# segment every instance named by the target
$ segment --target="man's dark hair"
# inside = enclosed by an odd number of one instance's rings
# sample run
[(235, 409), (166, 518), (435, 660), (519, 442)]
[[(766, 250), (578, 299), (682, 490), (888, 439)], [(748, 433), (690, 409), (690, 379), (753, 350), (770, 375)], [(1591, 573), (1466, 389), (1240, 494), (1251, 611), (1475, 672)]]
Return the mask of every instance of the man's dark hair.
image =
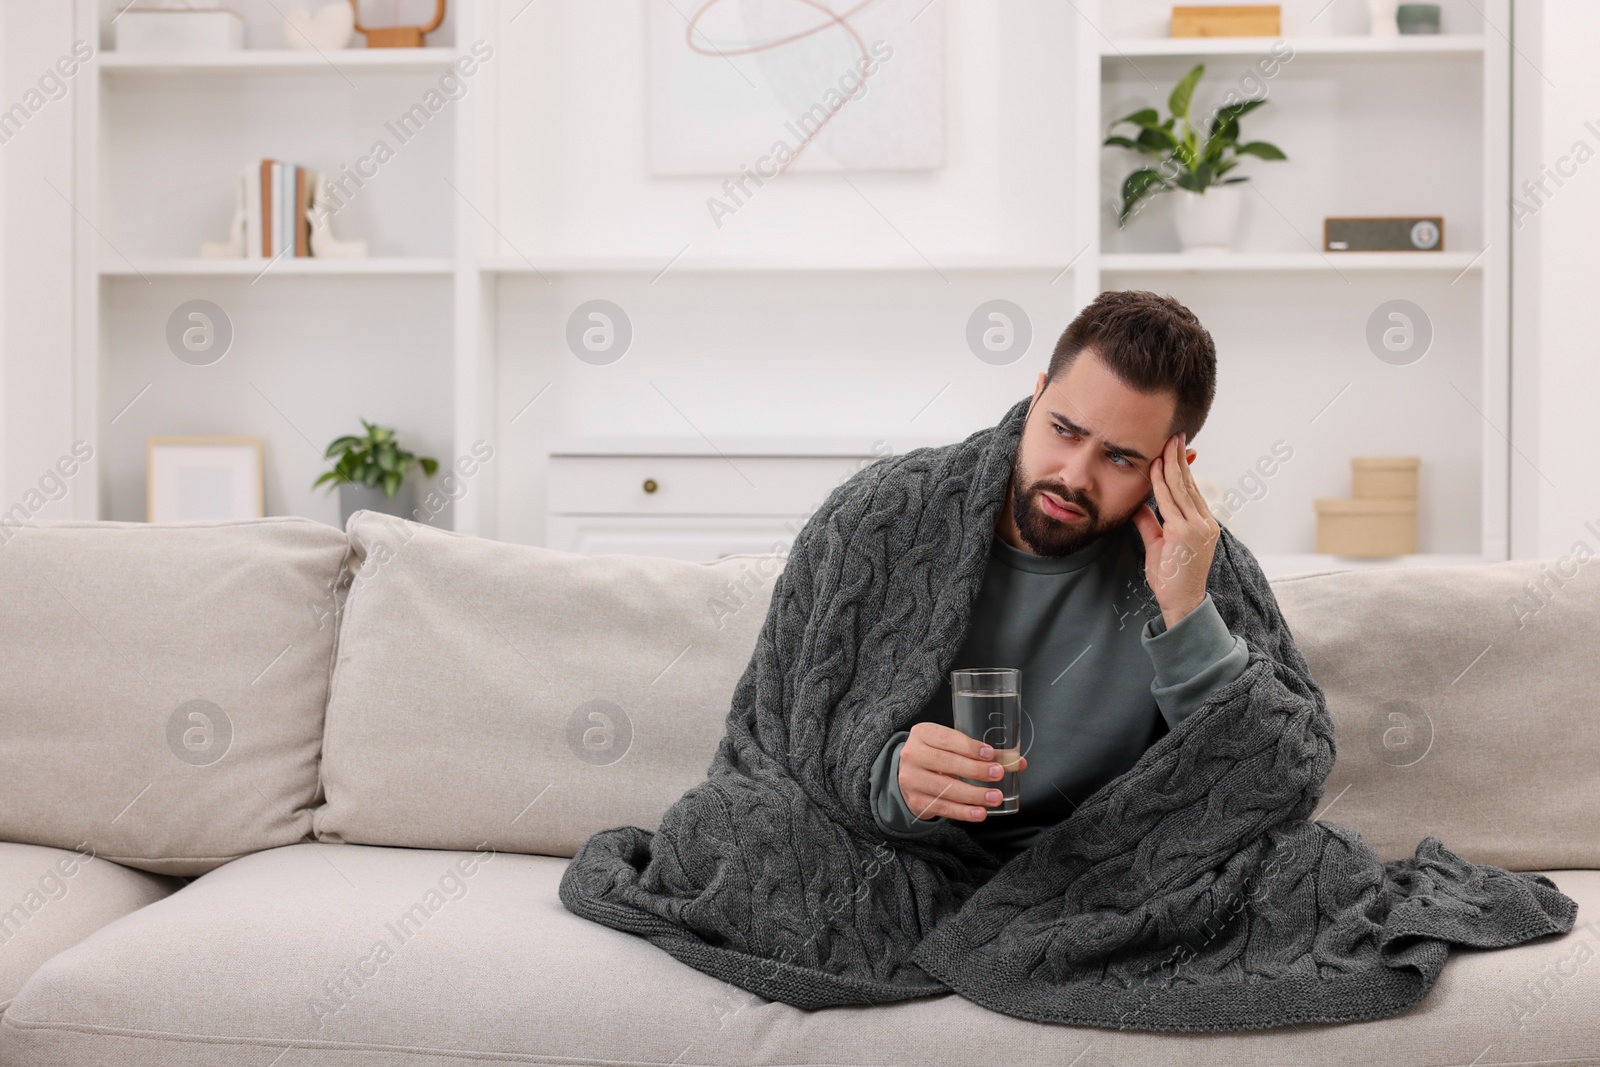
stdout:
[(1066, 373), (1085, 349), (1091, 349), (1120, 381), (1140, 393), (1175, 392), (1176, 408), (1167, 436), (1183, 431), (1191, 443), (1204, 425), (1215, 394), (1216, 356), (1212, 337), (1190, 310), (1171, 297), (1140, 290), (1103, 291), (1073, 319), (1059, 339), (1048, 365), (1047, 386)]

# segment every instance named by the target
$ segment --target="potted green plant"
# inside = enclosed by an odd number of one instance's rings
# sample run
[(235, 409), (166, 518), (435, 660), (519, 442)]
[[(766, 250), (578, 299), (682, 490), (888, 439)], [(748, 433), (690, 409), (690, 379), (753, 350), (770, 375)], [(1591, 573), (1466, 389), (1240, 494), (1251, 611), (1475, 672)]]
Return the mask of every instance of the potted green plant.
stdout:
[(317, 478), (312, 488), (331, 482), (339, 486), (341, 507), (341, 527), (346, 526), (353, 511), (365, 509), (403, 517), (411, 515), (415, 495), (414, 484), (404, 479), (412, 463), (419, 464), (426, 476), (432, 476), (439, 467), (435, 458), (417, 456), (399, 446), (393, 429), (379, 426), (361, 419), (366, 432), (364, 436), (342, 436), (331, 442), (325, 452), (325, 458), (339, 457), (334, 467)]
[(1123, 181), (1119, 228), (1124, 227), (1132, 214), (1152, 196), (1172, 189), (1179, 193), (1175, 219), (1181, 244), (1186, 252), (1226, 250), (1231, 246), (1239, 215), (1242, 175), (1227, 176), (1246, 155), (1266, 160), (1284, 160), (1288, 158), (1278, 147), (1263, 141), (1240, 143), (1239, 119), (1267, 102), (1265, 98), (1231, 103), (1217, 109), (1202, 137), (1189, 115), (1195, 88), (1206, 69), (1201, 63), (1188, 72), (1171, 91), (1168, 102), (1170, 115), (1163, 121), (1154, 108), (1140, 109), (1112, 123), (1110, 130), (1128, 124), (1139, 131), (1133, 138), (1115, 134), (1108, 136), (1103, 145), (1127, 148), (1159, 159), (1157, 166), (1137, 169)]

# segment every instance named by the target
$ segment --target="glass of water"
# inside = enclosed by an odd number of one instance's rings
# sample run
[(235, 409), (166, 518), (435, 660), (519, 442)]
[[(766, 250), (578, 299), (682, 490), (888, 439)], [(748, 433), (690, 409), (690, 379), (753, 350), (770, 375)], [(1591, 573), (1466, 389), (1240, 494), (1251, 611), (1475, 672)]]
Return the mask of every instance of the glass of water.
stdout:
[(999, 780), (962, 778), (967, 783), (1000, 790), (1002, 799), (996, 806), (983, 805), (990, 815), (1017, 813), (1020, 807), (1021, 711), (1019, 683), (1020, 670), (1016, 668), (975, 668), (951, 671), (953, 725), (956, 730), (991, 746), (994, 750), (993, 762), (1000, 763), (1004, 772)]

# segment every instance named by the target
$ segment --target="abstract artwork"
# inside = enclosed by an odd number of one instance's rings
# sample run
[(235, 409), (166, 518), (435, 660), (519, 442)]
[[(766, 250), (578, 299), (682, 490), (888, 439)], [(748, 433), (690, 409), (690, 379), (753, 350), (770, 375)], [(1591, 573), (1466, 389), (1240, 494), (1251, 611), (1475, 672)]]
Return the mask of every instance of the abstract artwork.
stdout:
[(653, 175), (736, 174), (742, 170), (764, 179), (788, 172), (933, 169), (943, 162), (943, 0), (694, 0), (693, 6), (662, 0), (647, 0), (649, 159)]

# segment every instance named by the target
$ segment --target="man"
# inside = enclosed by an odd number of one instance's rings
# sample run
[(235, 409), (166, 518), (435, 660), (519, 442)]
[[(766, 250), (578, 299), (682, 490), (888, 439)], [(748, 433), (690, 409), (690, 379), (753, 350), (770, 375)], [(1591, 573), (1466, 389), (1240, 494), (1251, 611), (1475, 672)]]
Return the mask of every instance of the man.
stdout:
[[(703, 973), (801, 1009), (891, 1002), (953, 991), (984, 1007), (1034, 1021), (1168, 1031), (1240, 1030), (1391, 1016), (1420, 1001), (1439, 978), (1451, 943), (1500, 948), (1572, 928), (1578, 905), (1545, 876), (1468, 863), (1430, 834), (1409, 858), (1385, 861), (1353, 830), (1314, 817), (1334, 763), (1334, 724), (1323, 696), (1250, 549), (1211, 517), (1187, 470), (1186, 441), (1204, 422), (1214, 390), (1214, 346), (1187, 309), (1151, 293), (1103, 293), (1068, 328), (1044, 378), (993, 425), (949, 445), (914, 449), (867, 466), (835, 489), (795, 537), (707, 774), (664, 812), (657, 828), (613, 827), (590, 836), (562, 873), (559, 896), (570, 912), (643, 937)], [(1020, 666), (1033, 737), (1020, 812), (991, 819), (967, 782), (987, 767), (979, 742), (945, 729), (949, 672), (967, 664)], [(894, 787), (915, 821), (891, 834)]]
[[(983, 584), (955, 667), (1020, 667), (1024, 718), (1022, 774), (1019, 812), (990, 817), (1000, 790), (965, 782), (1001, 777), (991, 749), (952, 728), (951, 688), (947, 677), (911, 728), (893, 734), (872, 769), (872, 807), (881, 831), (900, 840), (925, 836), (944, 818), (965, 822), (970, 835), (1002, 861), (1013, 857), (1105, 783), (1129, 769), (1149, 746), (1203, 704), (1213, 690), (1236, 679), (1249, 661), (1244, 638), (1229, 632), (1204, 586), (1215, 546), (1215, 523), (1187, 468), (1195, 453), (1184, 448), (1205, 422), (1215, 388), (1215, 350), (1209, 334), (1190, 311), (1170, 298), (1146, 292), (1105, 292), (1071, 322), (1036, 384), (995, 531)], [(1147, 505), (1159, 504), (1165, 528)], [(1190, 544), (1195, 559), (1181, 560)]]

